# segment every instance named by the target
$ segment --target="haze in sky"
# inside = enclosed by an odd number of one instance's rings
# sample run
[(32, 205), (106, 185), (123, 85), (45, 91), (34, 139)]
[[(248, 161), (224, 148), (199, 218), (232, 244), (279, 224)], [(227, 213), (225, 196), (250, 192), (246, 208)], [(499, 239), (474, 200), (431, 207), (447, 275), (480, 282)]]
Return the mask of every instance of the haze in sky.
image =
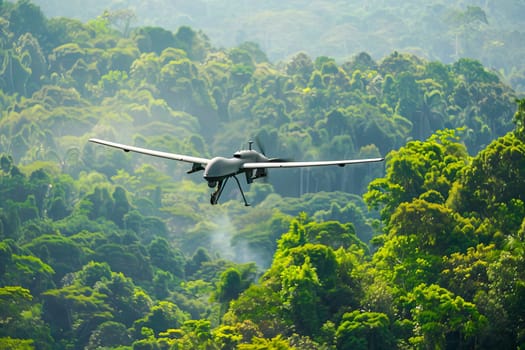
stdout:
[(513, 0), (490, 1), (484, 0), (453, 1), (445, 0), (435, 0), (423, 3), (416, 0), (401, 2), (390, 0), (349, 0), (279, 1), (273, 0), (262, 2), (243, 0), (220, 1), (216, 0), (143, 1), (139, 0), (91, 0), (87, 8), (84, 1), (34, 0), (48, 17), (64, 16), (85, 21), (95, 18), (106, 11), (128, 10), (134, 14), (131, 27), (158, 26), (174, 31), (183, 24), (206, 33), (214, 47), (233, 47), (243, 42), (250, 41), (257, 43), (272, 61), (286, 60), (299, 52), (304, 52), (313, 57), (328, 56), (344, 61), (361, 52), (368, 52), (376, 61), (395, 51), (410, 52), (427, 59), (450, 63), (461, 57), (476, 58), (485, 65), (498, 71), (516, 89), (525, 91), (525, 64), (522, 58), (525, 54), (525, 16), (525, 2)]

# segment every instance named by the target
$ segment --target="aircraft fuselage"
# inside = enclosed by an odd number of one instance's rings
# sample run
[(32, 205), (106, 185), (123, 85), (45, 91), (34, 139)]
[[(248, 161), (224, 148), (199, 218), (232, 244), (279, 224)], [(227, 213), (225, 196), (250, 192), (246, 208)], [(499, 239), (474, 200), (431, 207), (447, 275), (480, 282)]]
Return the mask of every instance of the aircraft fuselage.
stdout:
[(218, 157), (212, 158), (205, 168), (203, 176), (208, 183), (209, 187), (215, 187), (218, 181), (220, 181), (228, 177), (236, 175), (247, 171), (241, 167), (246, 163), (264, 162), (268, 162), (269, 159), (257, 151), (251, 150), (237, 151), (232, 158)]

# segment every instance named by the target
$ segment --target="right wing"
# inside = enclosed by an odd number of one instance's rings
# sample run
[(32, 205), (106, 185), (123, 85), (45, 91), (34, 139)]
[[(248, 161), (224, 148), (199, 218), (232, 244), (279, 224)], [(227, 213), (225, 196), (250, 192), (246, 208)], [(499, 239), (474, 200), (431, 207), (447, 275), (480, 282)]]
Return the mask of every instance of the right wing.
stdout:
[(336, 165), (342, 167), (349, 164), (358, 164), (374, 162), (379, 162), (384, 160), (384, 158), (372, 158), (370, 159), (357, 159), (345, 160), (323, 161), (305, 161), (277, 162), (252, 162), (243, 164), (242, 168), (245, 169), (272, 168), (285, 168), (306, 167), (325, 166), (329, 166)]
[(204, 166), (210, 162), (210, 159), (203, 158), (177, 154), (159, 151), (144, 148), (116, 143), (95, 138), (92, 138), (88, 141), (95, 143), (123, 150), (123, 151), (127, 152), (131, 151), (134, 152), (163, 158), (191, 163), (195, 165), (199, 165)]

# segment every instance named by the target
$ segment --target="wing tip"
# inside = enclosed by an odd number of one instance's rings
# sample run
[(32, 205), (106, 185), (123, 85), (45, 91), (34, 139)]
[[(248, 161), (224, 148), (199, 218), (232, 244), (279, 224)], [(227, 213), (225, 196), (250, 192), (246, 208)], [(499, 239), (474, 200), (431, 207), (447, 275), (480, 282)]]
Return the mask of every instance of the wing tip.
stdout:
[(94, 143), (103, 143), (103, 140), (96, 138), (89, 138), (88, 141)]

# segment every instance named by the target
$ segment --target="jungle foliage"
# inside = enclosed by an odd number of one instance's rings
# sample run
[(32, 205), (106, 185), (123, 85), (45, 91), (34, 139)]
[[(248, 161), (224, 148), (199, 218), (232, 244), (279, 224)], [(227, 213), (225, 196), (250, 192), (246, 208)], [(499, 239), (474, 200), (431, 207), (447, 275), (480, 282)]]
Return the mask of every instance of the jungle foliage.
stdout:
[(223, 1), (219, 0), (157, 0), (154, 4), (138, 0), (91, 0), (88, 7), (82, 0), (71, 0), (66, 3), (59, 0), (35, 0), (47, 15), (55, 17), (72, 17), (87, 21), (110, 9), (115, 24), (122, 32), (128, 32), (132, 26), (145, 26), (155, 24), (174, 31), (184, 25), (204, 31), (210, 38), (214, 46), (225, 47), (236, 46), (246, 41), (258, 42), (271, 61), (286, 60), (301, 50), (311, 56), (327, 55), (341, 62), (365, 50), (374, 58), (386, 57), (395, 49), (416, 54), (427, 59), (451, 63), (462, 57), (473, 58), (496, 70), (503, 79), (518, 91), (525, 92), (525, 67), (523, 59), (525, 52), (525, 39), (524, 24), (525, 2), (517, 0), (488, 1), (484, 0), (431, 0), (424, 2), (413, 0), (398, 1), (394, 0), (329, 0), (291, 1), (267, 0), (263, 2), (236, 0)]
[[(214, 48), (204, 33), (183, 25), (175, 32), (154, 26), (122, 29), (108, 12), (85, 23), (69, 18), (46, 18), (38, 6), (26, 0), (0, 3), (0, 106), (0, 297), (0, 348), (33, 349), (445, 349), (512, 349), (525, 346), (523, 305), (525, 301), (525, 113), (525, 101), (478, 61), (464, 58), (448, 64), (426, 60), (410, 54), (394, 52), (377, 62), (364, 52), (341, 64), (326, 56), (312, 58), (301, 52), (285, 62), (272, 63), (255, 43), (248, 42), (226, 49)], [(208, 204), (209, 189), (198, 174), (186, 175), (187, 165), (106, 149), (86, 142), (94, 136), (172, 152), (203, 156), (228, 155), (252, 138), (259, 137), (268, 155), (306, 160), (386, 156), (385, 164), (329, 169), (273, 171), (269, 182), (253, 183), (247, 194), (254, 207), (243, 207), (235, 187), (227, 188), (226, 203), (213, 207)]]

